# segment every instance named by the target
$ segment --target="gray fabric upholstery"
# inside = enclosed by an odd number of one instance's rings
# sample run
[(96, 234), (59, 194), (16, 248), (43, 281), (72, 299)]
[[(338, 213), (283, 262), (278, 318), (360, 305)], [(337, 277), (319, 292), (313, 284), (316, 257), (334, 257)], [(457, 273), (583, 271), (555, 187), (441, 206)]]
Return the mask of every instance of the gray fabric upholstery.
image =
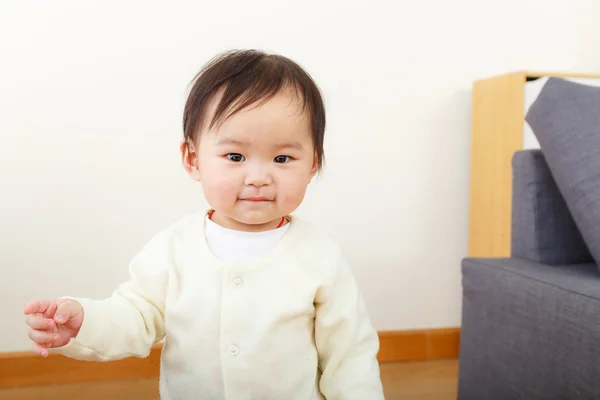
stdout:
[(596, 262), (600, 261), (600, 88), (580, 84), (558, 78), (550, 78), (542, 89), (538, 97), (529, 109), (526, 119), (537, 138), (553, 176), (590, 251)]
[(598, 268), (600, 257), (600, 88), (583, 85), (557, 78), (550, 78), (531, 107), (526, 118), (541, 146), (541, 151), (533, 150), (519, 152), (513, 157), (512, 257), (504, 259), (464, 259), (462, 267), (463, 301), (459, 369), (459, 400), (549, 399), (600, 399), (600, 275)]
[(512, 162), (513, 171), (511, 256), (551, 265), (593, 262), (593, 259), (556, 185), (545, 161), (543, 153), (539, 150), (524, 150), (514, 154)]
[(462, 264), (463, 306), (459, 371), (459, 400), (553, 399), (600, 399), (600, 306), (600, 275), (595, 264), (583, 264), (552, 267), (530, 261), (515, 259), (465, 259)]

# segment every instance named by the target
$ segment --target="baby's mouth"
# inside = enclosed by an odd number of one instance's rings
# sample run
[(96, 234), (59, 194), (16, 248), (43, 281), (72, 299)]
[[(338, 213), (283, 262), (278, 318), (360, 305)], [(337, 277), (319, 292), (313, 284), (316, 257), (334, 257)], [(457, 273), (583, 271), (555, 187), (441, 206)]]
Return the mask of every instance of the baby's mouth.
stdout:
[(269, 198), (265, 197), (247, 197), (245, 198), (244, 198), (239, 199), (243, 201), (254, 202), (266, 202), (273, 201)]

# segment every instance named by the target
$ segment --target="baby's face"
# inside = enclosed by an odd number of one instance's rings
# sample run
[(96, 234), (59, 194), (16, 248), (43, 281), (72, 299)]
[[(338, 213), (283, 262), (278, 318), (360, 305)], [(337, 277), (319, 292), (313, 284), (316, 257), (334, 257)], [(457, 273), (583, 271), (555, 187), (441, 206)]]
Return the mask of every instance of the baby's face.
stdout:
[(206, 199), (215, 212), (214, 220), (226, 227), (244, 230), (260, 230), (267, 229), (298, 207), (304, 198), (307, 187), (317, 170), (317, 165), (309, 121), (293, 93), (281, 92), (267, 102), (240, 111), (209, 131), (201, 133), (197, 149), (199, 173)]

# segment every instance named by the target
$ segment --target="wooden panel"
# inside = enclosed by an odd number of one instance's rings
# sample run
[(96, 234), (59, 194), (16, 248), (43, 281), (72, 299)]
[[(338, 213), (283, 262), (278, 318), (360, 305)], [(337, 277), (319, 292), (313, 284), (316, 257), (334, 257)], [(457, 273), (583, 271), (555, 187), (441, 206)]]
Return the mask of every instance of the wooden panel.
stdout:
[(418, 362), (396, 363), (387, 363), (381, 365), (381, 374), (386, 400), (456, 400), (458, 393), (458, 375), (459, 369), (458, 360), (451, 360), (425, 361)]
[(436, 330), (430, 331), (428, 335), (428, 359), (439, 359), (458, 358), (460, 345), (460, 329), (440, 329)]
[(573, 73), (563, 72), (564, 73), (558, 72), (549, 73), (532, 71), (525, 73), (527, 77), (532, 78), (550, 77), (550, 76), (554, 77), (573, 78), (585, 78), (596, 79), (600, 78), (600, 74)]
[(434, 360), (454, 358), (458, 358), (460, 345), (460, 328), (446, 328), (442, 329), (380, 332), (379, 334), (381, 346), (378, 356), (379, 361), (383, 363), (388, 362), (413, 361), (422, 360)]
[[(152, 378), (159, 376), (159, 367), (161, 346), (155, 346), (150, 356), (144, 359), (130, 358), (119, 361), (101, 363), (97, 362), (78, 361), (54, 354), (45, 359), (39, 357), (30, 352), (16, 353), (0, 353), (0, 388), (30, 386), (65, 383), (103, 381), (122, 379)], [(378, 356), (379, 361), (383, 363), (393, 362), (429, 360), (458, 357), (460, 328), (445, 329), (404, 331), (387, 331), (379, 333), (381, 347)]]
[(393, 362), (413, 360), (423, 360), (427, 359), (428, 344), (427, 339), (427, 331), (390, 331), (379, 333), (380, 343), (380, 350), (378, 356), (379, 362)]
[[(398, 363), (386, 363), (381, 365), (381, 376), (386, 400), (405, 400), (409, 399), (430, 400), (456, 400), (458, 385), (458, 360), (448, 360), (408, 362)], [(158, 382), (157, 378), (147, 378), (138, 380), (115, 380), (99, 382), (74, 383), (58, 385), (0, 389), (0, 399), (5, 400), (76, 400), (103, 400), (107, 399), (146, 400), (160, 400)]]
[(154, 377), (153, 378), (135, 379), (119, 379), (104, 381), (73, 382), (53, 385), (46, 385), (30, 386), (7, 388), (0, 388), (0, 399), (5, 400), (102, 400), (110, 399), (119, 400), (160, 400), (158, 379)]
[(514, 152), (522, 148), (524, 116), (524, 87), (526, 76), (524, 72), (520, 72), (474, 82), (473, 88), (472, 125), (469, 233), (469, 241), (468, 256), (473, 257), (504, 257), (510, 255), (510, 236), (512, 184), (512, 173), (511, 162)]
[(46, 359), (40, 357), (31, 352), (7, 353), (0, 353), (0, 388), (7, 387), (52, 384), (58, 383), (100, 381), (113, 379), (146, 378), (159, 376), (160, 347), (156, 346), (147, 358), (130, 358), (118, 361), (108, 362), (94, 362), (73, 360), (57, 354), (52, 354)]

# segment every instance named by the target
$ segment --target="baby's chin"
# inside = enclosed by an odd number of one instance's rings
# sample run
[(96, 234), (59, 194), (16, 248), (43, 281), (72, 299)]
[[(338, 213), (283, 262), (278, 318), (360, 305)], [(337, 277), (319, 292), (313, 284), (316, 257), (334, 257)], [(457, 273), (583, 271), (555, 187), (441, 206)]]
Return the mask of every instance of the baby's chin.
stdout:
[(259, 230), (279, 222), (283, 216), (273, 215), (251, 215), (242, 215), (231, 218), (241, 225), (245, 226), (249, 230)]
[(281, 217), (275, 216), (243, 216), (236, 220), (238, 223), (258, 228), (262, 226), (270, 224), (281, 219)]

